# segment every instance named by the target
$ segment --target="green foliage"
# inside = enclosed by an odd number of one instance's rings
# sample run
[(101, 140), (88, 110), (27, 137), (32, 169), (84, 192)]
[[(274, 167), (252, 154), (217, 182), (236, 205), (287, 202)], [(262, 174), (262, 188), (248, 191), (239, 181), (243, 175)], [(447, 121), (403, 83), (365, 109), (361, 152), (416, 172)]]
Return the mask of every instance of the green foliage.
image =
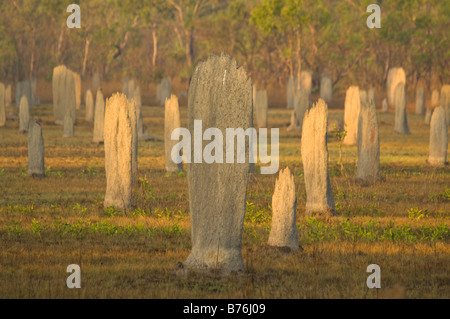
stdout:
[(7, 210), (5, 210), (9, 213), (13, 213), (15, 212), (19, 213), (32, 214), (34, 211), (34, 204), (32, 203), (33, 204), (28, 204), (25, 206), (13, 205), (15, 206), (9, 205), (7, 206)]
[(347, 131), (343, 130), (342, 130), (334, 125), (334, 129), (336, 130), (335, 135), (335, 136), (340, 143), (342, 142), (347, 134)]
[(442, 196), (445, 200), (450, 201), (450, 187), (447, 188), (443, 191)]
[(40, 225), (39, 221), (38, 221), (34, 218), (33, 217), (30, 228), (33, 234), (37, 236), (41, 237), (42, 227)]
[(55, 177), (60, 178), (64, 177), (64, 174), (60, 171), (53, 171), (51, 167), (49, 166), (45, 168), (45, 176), (50, 177)]
[(81, 218), (73, 223), (65, 222), (60, 219), (54, 221), (52, 225), (48, 227), (48, 231), (52, 231), (61, 236), (75, 235), (80, 238), (89, 235), (123, 236), (149, 236), (151, 237), (159, 235), (171, 237), (175, 237), (184, 235), (184, 230), (180, 224), (180, 220), (173, 220), (169, 225), (160, 227), (146, 227), (143, 223), (139, 223), (136, 225), (129, 225), (119, 226), (107, 221), (92, 222)]
[(181, 170), (177, 172), (177, 177), (183, 178), (187, 176), (187, 172), (185, 170)]
[(90, 165), (88, 167), (82, 170), (79, 174), (80, 177), (97, 177), (99, 174), (99, 170), (97, 168)]
[(147, 211), (144, 209), (140, 208), (136, 208), (132, 213), (131, 211), (131, 217), (147, 217), (151, 215), (151, 212)]
[(71, 208), (75, 211), (77, 211), (82, 214), (86, 214), (87, 212), (87, 207), (85, 207), (81, 205), (78, 203), (77, 203)]
[(24, 233), (24, 231), (20, 222), (13, 219), (10, 223), (4, 226), (4, 230), (8, 236), (19, 237)]
[(150, 185), (147, 179), (145, 178), (140, 177), (139, 179), (139, 183), (141, 191), (145, 200), (152, 200), (157, 199), (157, 197), (152, 187), (150, 187)]
[(336, 225), (329, 225), (322, 220), (310, 217), (306, 219), (306, 225), (298, 225), (299, 234), (301, 239), (307, 242), (326, 241), (335, 242), (333, 241), (368, 242), (383, 241), (385, 240), (407, 242), (428, 241), (446, 240), (450, 239), (450, 231), (444, 223), (441, 223), (437, 226), (431, 226), (425, 225), (415, 228), (408, 224), (404, 225), (394, 226), (392, 222), (382, 228), (376, 220), (369, 219), (363, 224), (354, 224), (349, 219), (343, 220)]
[(415, 208), (410, 208), (408, 211), (408, 217), (411, 219), (416, 219), (418, 220), (429, 217), (429, 214), (427, 209), (420, 209), (417, 207), (413, 207)]
[(175, 177), (173, 176), (183, 178), (187, 176), (187, 175), (186, 171), (182, 170), (178, 171), (172, 172), (167, 172), (165, 175), (165, 177), (169, 178), (170, 177)]
[(246, 210), (245, 221), (254, 224), (261, 224), (270, 223), (271, 219), (271, 215), (270, 213), (271, 209), (270, 206), (268, 210), (264, 209), (257, 209), (254, 203), (248, 202), (246, 202)]
[(250, 21), (254, 24), (258, 26), (264, 33), (269, 34), (279, 29), (283, 30), (283, 21), (281, 21), (281, 14), (283, 7), (283, 1), (279, 0), (264, 0), (259, 3), (252, 11)]
[(314, 242), (314, 241), (318, 241), (326, 239), (331, 240), (333, 232), (329, 230), (331, 229), (331, 228), (323, 223), (323, 222), (317, 219), (311, 217), (306, 219), (307, 224), (306, 233), (308, 239)]
[(178, 221), (174, 221), (174, 222), (170, 224), (172, 225), (166, 226), (163, 228), (165, 234), (171, 236), (183, 235), (183, 230)]
[(259, 244), (260, 244), (263, 239), (263, 238), (258, 232), (256, 227), (252, 227), (252, 226), (248, 224), (244, 224), (243, 229), (244, 233), (250, 237), (254, 243)]
[(117, 216), (121, 216), (123, 215), (122, 211), (118, 210), (116, 210), (114, 206), (109, 206), (103, 211), (103, 215), (105, 216), (112, 217)]
[(339, 158), (340, 172), (342, 177), (344, 174), (344, 167), (342, 159), (342, 147), (344, 139), (347, 134), (347, 131), (341, 129), (336, 127), (336, 125), (334, 125), (334, 129), (336, 130), (335, 135), (339, 143)]
[(450, 201), (450, 188), (445, 188), (445, 190), (439, 193), (429, 194), (428, 197), (429, 201), (434, 202), (443, 202)]
[[(60, 0), (38, 1), (0, 1), (0, 77), (7, 82), (28, 78), (31, 74), (51, 81), (52, 67), (62, 63), (89, 78), (95, 69), (103, 70), (103, 80), (121, 79), (126, 73), (145, 82), (156, 82), (167, 75), (181, 79), (187, 84), (196, 62), (223, 50), (235, 57), (257, 81), (279, 83), (284, 82), (290, 74), (306, 68), (321, 72), (328, 69), (336, 83), (342, 81), (344, 87), (353, 82), (363, 86), (384, 84), (386, 60), (389, 55), (389, 66), (402, 65), (411, 79), (424, 78), (429, 81), (433, 73), (444, 83), (450, 78), (448, 63), (450, 48), (447, 32), (448, 28), (449, 6), (448, 1), (423, 0), (415, 1), (383, 1), (382, 6), (382, 29), (370, 30), (365, 24), (369, 14), (364, 10), (371, 1), (293, 0), (262, 0), (258, 1), (230, 0), (175, 1), (153, 0), (145, 1), (93, 0), (81, 2), (82, 29), (61, 33), (61, 22), (67, 18), (66, 3)], [(86, 64), (83, 70), (80, 62), (85, 59)], [(29, 68), (33, 58), (33, 70)], [(149, 58), (155, 53), (155, 60)]]
[(180, 221), (183, 220), (186, 215), (187, 214), (181, 211), (182, 210), (173, 211), (169, 210), (166, 206), (164, 209), (155, 209), (154, 214), (159, 218), (169, 220), (176, 218)]
[[(395, 226), (392, 222), (385, 226), (381, 226), (376, 220), (368, 219), (362, 223), (354, 223), (348, 219), (342, 220), (336, 224), (330, 224), (319, 218), (308, 217), (305, 222), (297, 225), (300, 241), (305, 243), (320, 242), (377, 242), (381, 241), (406, 242), (427, 242), (446, 241), (450, 240), (450, 230), (443, 221), (437, 226), (423, 225), (416, 227), (406, 224)], [(29, 230), (22, 228), (22, 223), (13, 219), (0, 230), (0, 234), (4, 233), (9, 237), (20, 237), (28, 234), (39, 237), (48, 236), (54, 233), (60, 236), (74, 236), (81, 238), (90, 235), (123, 236), (162, 236), (177, 237), (182, 236), (186, 233), (181, 225), (183, 219), (182, 215), (172, 215), (166, 212), (163, 218), (169, 221), (169, 225), (147, 227), (141, 222), (136, 225), (128, 225), (120, 226), (108, 221), (102, 221), (94, 222), (81, 218), (73, 222), (64, 221), (59, 217), (49, 225), (43, 224), (33, 217)], [(253, 217), (245, 220), (243, 232), (258, 243), (266, 241), (270, 230), (270, 220), (259, 211)]]

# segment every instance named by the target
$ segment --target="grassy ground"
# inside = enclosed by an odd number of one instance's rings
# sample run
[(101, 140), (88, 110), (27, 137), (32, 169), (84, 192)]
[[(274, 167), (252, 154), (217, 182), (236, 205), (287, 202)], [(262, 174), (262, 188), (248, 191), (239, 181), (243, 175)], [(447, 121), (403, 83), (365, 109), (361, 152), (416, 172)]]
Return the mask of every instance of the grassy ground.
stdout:
[[(125, 212), (102, 208), (105, 190), (104, 148), (91, 143), (93, 126), (83, 120), (85, 111), (79, 111), (74, 138), (62, 138), (62, 127), (52, 124), (52, 106), (33, 107), (32, 116), (42, 119), (45, 150), (46, 177), (40, 180), (27, 177), (27, 136), (18, 133), (18, 121), (9, 121), (0, 134), (0, 298), (306, 298), (368, 298), (405, 296), (409, 298), (450, 298), (450, 264), (450, 168), (430, 168), (425, 162), (428, 154), (429, 128), (420, 116), (408, 114), (411, 135), (393, 135), (394, 114), (379, 114), (382, 174), (385, 181), (367, 187), (354, 182), (358, 152), (355, 146), (343, 146), (342, 153), (344, 172), (339, 171), (339, 144), (335, 136), (330, 135), (328, 145), (331, 182), (339, 216), (331, 219), (304, 217), (305, 193), (298, 133), (285, 131), (290, 117), (289, 110), (273, 109), (269, 110), (269, 127), (280, 127), (280, 169), (288, 165), (294, 173), (297, 190), (297, 224), (301, 250), (293, 254), (266, 247), (271, 225), (271, 198), (276, 176), (256, 174), (251, 178), (248, 187), (246, 216), (243, 235), (243, 256), (247, 269), (244, 273), (223, 278), (213, 273), (180, 275), (175, 266), (187, 258), (191, 246), (187, 181), (185, 172), (169, 175), (164, 170), (164, 144), (157, 141), (139, 141), (139, 184), (134, 188), (135, 209)], [(150, 133), (160, 137), (163, 133), (163, 107), (144, 107), (144, 121)], [(68, 289), (66, 267), (74, 263), (81, 266), (82, 289)], [(381, 289), (368, 289), (366, 267), (377, 263), (381, 268)], [(343, 110), (332, 110), (329, 118), (343, 118)], [(186, 108), (181, 108), (182, 124), (186, 121)]]

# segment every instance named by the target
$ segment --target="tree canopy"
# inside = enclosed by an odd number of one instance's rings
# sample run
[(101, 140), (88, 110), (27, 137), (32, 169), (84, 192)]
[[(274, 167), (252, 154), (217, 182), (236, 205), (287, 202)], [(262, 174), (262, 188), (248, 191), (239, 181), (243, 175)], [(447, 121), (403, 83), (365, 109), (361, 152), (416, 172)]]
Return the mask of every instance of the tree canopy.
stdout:
[(50, 80), (53, 67), (62, 63), (87, 78), (97, 71), (107, 80), (121, 80), (124, 75), (130, 75), (144, 82), (158, 81), (165, 76), (177, 77), (187, 84), (197, 62), (212, 53), (224, 51), (236, 58), (252, 77), (253, 81), (261, 85), (284, 84), (289, 76), (297, 76), (301, 70), (311, 70), (315, 79), (322, 74), (330, 74), (335, 85), (345, 86), (356, 83), (362, 86), (383, 86), (389, 67), (403, 66), (410, 82), (414, 84), (421, 79), (430, 87), (450, 82), (450, 45), (449, 41), (450, 13), (450, 1), (433, 0), (389, 1), (378, 0), (381, 10), (381, 29), (369, 29), (366, 24), (368, 6), (374, 0), (348, 0), (344, 1), (328, 0), (91, 0), (78, 0), (81, 11), (81, 29), (68, 29), (67, 24), (66, 0), (12, 0), (0, 2), (0, 79), (6, 83), (34, 77)]

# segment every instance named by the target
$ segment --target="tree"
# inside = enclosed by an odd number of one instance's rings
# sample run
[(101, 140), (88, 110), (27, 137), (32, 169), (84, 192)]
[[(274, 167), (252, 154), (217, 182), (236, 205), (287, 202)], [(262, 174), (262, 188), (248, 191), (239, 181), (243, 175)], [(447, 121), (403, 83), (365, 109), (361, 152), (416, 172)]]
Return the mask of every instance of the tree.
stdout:
[(4, 81), (15, 81), (37, 77), (51, 79), (53, 66), (63, 64), (85, 76), (99, 70), (105, 80), (121, 79), (125, 73), (145, 82), (158, 81), (164, 76), (178, 77), (187, 84), (196, 62), (215, 52), (225, 51), (235, 57), (246, 69), (255, 84), (266, 86), (270, 83), (285, 86), (287, 76), (299, 76), (302, 69), (310, 69), (316, 82), (318, 73), (325, 72), (332, 77), (335, 87), (356, 84), (363, 86), (384, 86), (388, 69), (397, 66), (405, 68), (411, 89), (417, 81), (425, 81), (430, 89), (450, 81), (450, 50), (448, 29), (450, 18), (450, 2), (437, 0), (381, 1), (382, 29), (369, 29), (366, 25), (367, 14), (366, 9), (373, 0), (219, 0), (81, 0), (77, 2), (81, 8), (81, 29), (68, 29), (66, 25), (68, 2), (61, 0), (12, 0), (0, 2), (0, 78)]
[(276, 46), (279, 54), (285, 58), (285, 62), (289, 70), (289, 74), (293, 79), (295, 71), (300, 79), (301, 67), (301, 35), (302, 27), (308, 22), (309, 16), (302, 11), (303, 0), (263, 0), (252, 10), (250, 21), (254, 24), (266, 35), (270, 35)]
[(195, 56), (194, 48), (195, 40), (195, 27), (199, 19), (209, 14), (213, 14), (218, 8), (218, 0), (168, 0), (168, 4), (172, 9), (172, 13), (175, 18), (175, 22), (173, 27), (179, 43), (180, 47), (184, 47), (185, 57), (187, 72), (189, 74), (191, 73)]

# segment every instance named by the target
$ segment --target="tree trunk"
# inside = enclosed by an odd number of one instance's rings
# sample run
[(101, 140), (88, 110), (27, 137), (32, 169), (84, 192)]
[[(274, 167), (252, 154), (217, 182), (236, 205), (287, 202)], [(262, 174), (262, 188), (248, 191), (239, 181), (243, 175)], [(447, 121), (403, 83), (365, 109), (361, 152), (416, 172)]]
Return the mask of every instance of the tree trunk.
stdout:
[(30, 80), (33, 79), (34, 73), (35, 56), (36, 42), (35, 29), (33, 29), (32, 34), (32, 44), (31, 49), (30, 66)]
[(175, 25), (174, 30), (177, 36), (178, 42), (180, 46), (181, 47), (185, 46), (183, 44), (182, 38), (177, 26), (176, 27)]
[(185, 45), (186, 57), (186, 61), (188, 69), (189, 78), (187, 80), (186, 87), (186, 91), (188, 91), (191, 78), (191, 71), (194, 59), (194, 43), (193, 28), (191, 29), (186, 31), (186, 40)]
[(314, 26), (310, 24), (309, 27), (309, 28), (311, 35), (311, 43), (309, 44), (311, 48), (312, 52), (311, 53), (312, 59), (310, 64), (312, 67), (315, 63), (315, 58), (318, 51), (318, 48), (316, 42), (315, 31)]
[(296, 32), (297, 42), (297, 47), (296, 51), (297, 59), (297, 74), (298, 80), (297, 89), (300, 90), (300, 88), (301, 80), (300, 82), (301, 76), (301, 54), (300, 56), (301, 49), (300, 32), (298, 31)]
[(387, 76), (389, 71), (390, 65), (390, 64), (391, 51), (388, 45), (387, 52), (387, 58), (385, 62), (384, 71), (383, 82), (384, 84), (387, 80)]
[(87, 64), (87, 60), (90, 44), (90, 42), (89, 37), (86, 37), (85, 44), (84, 56), (82, 70), (82, 74), (84, 77), (86, 70)]
[(57, 63), (61, 63), (60, 59), (62, 48), (62, 46), (64, 38), (64, 31), (66, 27), (65, 23), (63, 23), (61, 27), (61, 30), (59, 36), (57, 48), (56, 59), (59, 62)]
[(432, 70), (430, 67), (426, 72), (426, 80), (428, 92), (429, 90), (431, 93), (431, 78)]
[[(295, 86), (294, 67), (294, 65), (293, 56), (291, 55), (289, 59), (288, 60), (288, 66), (290, 74), (291, 79), (292, 77), (294, 88)], [(289, 41), (290, 52), (292, 52), (292, 41)], [(293, 91), (293, 95), (295, 96), (295, 88)]]
[(153, 24), (152, 32), (153, 42), (153, 49), (152, 64), (154, 70), (156, 65), (156, 60), (158, 48), (158, 42), (157, 33), (156, 24)]
[(21, 39), (20, 38), (16, 45), (17, 58), (16, 71), (17, 75), (16, 73), (17, 78), (16, 82), (24, 80), (24, 74), (22, 65), (23, 57), (23, 44)]
[(189, 30), (186, 30), (186, 40), (185, 44), (186, 62), (189, 70), (191, 69), (194, 57), (194, 49), (193, 47), (194, 45), (193, 28)]

